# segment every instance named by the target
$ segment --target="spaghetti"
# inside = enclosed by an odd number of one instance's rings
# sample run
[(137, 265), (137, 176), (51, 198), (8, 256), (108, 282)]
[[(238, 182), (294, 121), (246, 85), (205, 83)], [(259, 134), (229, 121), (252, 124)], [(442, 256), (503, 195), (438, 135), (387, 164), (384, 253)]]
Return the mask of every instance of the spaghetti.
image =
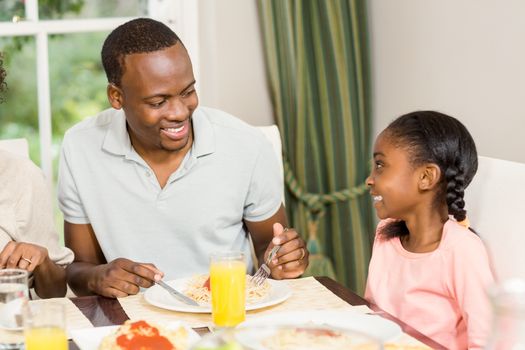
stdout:
[[(189, 279), (184, 292), (187, 296), (191, 298), (200, 304), (211, 304), (211, 291), (208, 280), (210, 276), (206, 275), (196, 275)], [(251, 276), (247, 275), (246, 286), (246, 304), (254, 304), (263, 300), (270, 294), (271, 286), (267, 280), (260, 287), (250, 282)]]
[(366, 339), (358, 335), (351, 335), (337, 331), (328, 329), (306, 328), (289, 328), (284, 329), (280, 329), (273, 335), (265, 339), (261, 344), (269, 350), (302, 350), (306, 349), (327, 350), (351, 349), (356, 350), (369, 350), (378, 349), (377, 344)]

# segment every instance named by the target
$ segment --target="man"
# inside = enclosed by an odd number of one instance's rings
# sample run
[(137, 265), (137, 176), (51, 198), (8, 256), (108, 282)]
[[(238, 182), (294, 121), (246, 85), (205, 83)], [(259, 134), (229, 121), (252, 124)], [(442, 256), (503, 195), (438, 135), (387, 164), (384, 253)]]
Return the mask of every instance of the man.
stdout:
[(253, 266), (247, 232), (251, 235), (259, 261), (267, 256), (273, 246), (278, 244), (282, 247), (270, 265), (274, 279), (295, 278), (303, 273), (308, 263), (308, 254), (304, 242), (294, 230), (285, 230), (286, 216), (281, 202), (282, 184), (279, 179), (277, 162), (270, 145), (258, 130), (221, 111), (199, 107), (191, 61), (184, 46), (175, 33), (162, 23), (149, 19), (142, 18), (128, 22), (114, 30), (107, 38), (102, 49), (102, 60), (108, 79), (107, 95), (112, 108), (80, 123), (68, 131), (64, 138), (59, 171), (59, 198), (65, 221), (65, 242), (77, 255), (67, 271), (69, 284), (78, 295), (95, 293), (111, 297), (119, 297), (138, 293), (141, 287), (149, 287), (159, 278), (173, 279), (207, 271), (209, 255), (215, 251), (238, 250), (245, 252), (250, 270)]
[[(73, 253), (58, 242), (59, 238), (54, 224), (52, 203), (50, 194), (41, 170), (30, 160), (14, 155), (9, 152), (0, 150), (0, 182), (2, 186), (0, 193), (0, 269), (9, 268), (17, 268), (27, 270), (30, 275), (29, 283), (39, 297), (43, 298), (60, 297), (66, 295), (66, 277), (65, 266), (73, 260)], [(3, 67), (2, 55), (0, 52), (0, 93), (4, 92), (6, 88), (5, 78), (6, 72)]]

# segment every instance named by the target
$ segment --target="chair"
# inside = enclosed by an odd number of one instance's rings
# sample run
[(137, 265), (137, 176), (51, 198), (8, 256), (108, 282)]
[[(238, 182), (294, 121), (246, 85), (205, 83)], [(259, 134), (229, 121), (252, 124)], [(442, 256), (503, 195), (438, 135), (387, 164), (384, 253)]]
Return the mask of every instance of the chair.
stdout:
[[(282, 144), (279, 130), (276, 125), (272, 125), (268, 126), (261, 126), (257, 127), (268, 139), (272, 145), (279, 164), (281, 165), (279, 169), (280, 169), (280, 179), (284, 184), (283, 156), (282, 158)], [(285, 197), (283, 192), (282, 199), (283, 205), (285, 202)]]
[[(257, 127), (269, 141), (273, 147), (274, 152), (277, 158), (278, 163), (281, 165), (279, 169), (281, 181), (284, 183), (284, 175), (282, 155), (282, 146), (279, 129), (276, 125), (271, 125), (269, 126), (261, 126)], [(250, 243), (251, 255), (254, 265), (255, 270), (257, 270), (259, 266), (258, 258), (255, 252), (254, 245), (250, 234), (248, 236)], [(285, 199), (284, 188), (283, 190), (282, 199), (282, 203), (285, 204)]]
[(17, 139), (8, 139), (0, 140), (0, 149), (3, 150), (10, 152), (22, 157), (29, 158), (29, 149), (27, 140), (24, 138), (19, 138)]
[(525, 206), (522, 201), (525, 197), (525, 188), (523, 184), (525, 177), (525, 164), (480, 156), (478, 171), (472, 182), (466, 190), (465, 198), (467, 213), (472, 226), (484, 241), (490, 254), (494, 271), (498, 280), (503, 280), (513, 277), (525, 278), (525, 226), (521, 221), (521, 217), (524, 213)]

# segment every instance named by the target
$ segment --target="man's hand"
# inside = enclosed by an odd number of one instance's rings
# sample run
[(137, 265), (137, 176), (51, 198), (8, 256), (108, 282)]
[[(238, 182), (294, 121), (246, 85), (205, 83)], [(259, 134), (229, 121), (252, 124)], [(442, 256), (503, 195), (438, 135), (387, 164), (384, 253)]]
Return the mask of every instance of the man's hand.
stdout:
[(163, 277), (163, 273), (152, 264), (139, 263), (123, 258), (118, 258), (106, 264), (95, 266), (88, 283), (89, 289), (95, 293), (108, 297), (114, 298), (137, 294), (140, 290), (140, 287), (148, 288)]
[(272, 261), (270, 262), (271, 276), (276, 279), (283, 279), (296, 278), (303, 274), (308, 264), (308, 260), (309, 254), (304, 241), (294, 229), (284, 229), (282, 225), (276, 222), (273, 226), (273, 231), (274, 237), (268, 246), (264, 255), (265, 259), (267, 258), (269, 253), (274, 246), (281, 245), (281, 247)]
[(47, 249), (41, 246), (34, 244), (22, 242), (9, 241), (0, 253), (0, 269), (7, 268), (20, 268), (32, 272), (41, 264), (48, 261), (49, 257)]

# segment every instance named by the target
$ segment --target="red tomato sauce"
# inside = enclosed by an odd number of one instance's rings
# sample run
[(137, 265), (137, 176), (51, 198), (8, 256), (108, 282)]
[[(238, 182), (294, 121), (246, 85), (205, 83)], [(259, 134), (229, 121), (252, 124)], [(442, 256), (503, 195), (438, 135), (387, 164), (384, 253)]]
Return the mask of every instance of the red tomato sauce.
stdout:
[(119, 347), (126, 350), (174, 350), (175, 348), (167, 338), (159, 334), (159, 330), (157, 328), (150, 326), (146, 321), (138, 321), (130, 324), (130, 333), (121, 335), (117, 337), (116, 342)]

